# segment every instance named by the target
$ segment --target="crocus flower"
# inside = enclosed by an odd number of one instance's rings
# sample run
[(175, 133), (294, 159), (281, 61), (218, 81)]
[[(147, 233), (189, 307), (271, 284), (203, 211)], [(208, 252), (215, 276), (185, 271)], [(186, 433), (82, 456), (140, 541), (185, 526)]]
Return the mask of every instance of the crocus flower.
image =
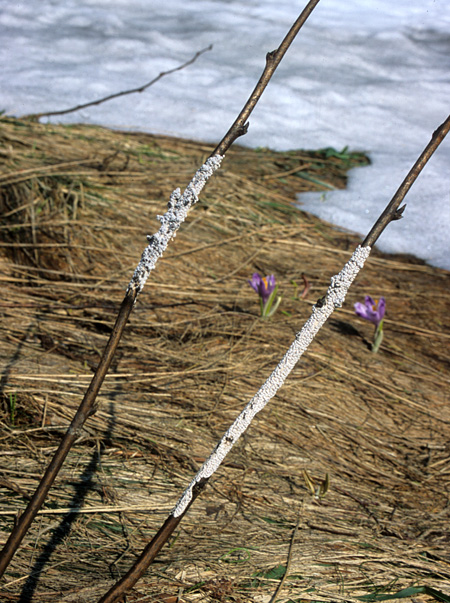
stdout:
[(358, 302), (354, 304), (355, 313), (362, 318), (371, 322), (375, 325), (375, 329), (374, 340), (372, 346), (372, 351), (377, 352), (381, 344), (383, 337), (383, 320), (385, 313), (385, 306), (386, 306), (384, 297), (380, 297), (379, 301), (374, 301), (371, 296), (366, 296), (364, 303)]
[(259, 296), (261, 308), (261, 315), (264, 319), (270, 317), (276, 310), (282, 298), (278, 297), (274, 305), (274, 301), (278, 288), (275, 281), (275, 277), (273, 274), (262, 278), (258, 273), (254, 273), (248, 283), (255, 291)]
[(377, 327), (383, 319), (385, 312), (385, 300), (382, 296), (379, 301), (374, 301), (372, 297), (366, 295), (364, 304), (358, 302), (354, 304), (355, 313), (359, 316), (371, 322)]
[(275, 278), (273, 274), (265, 277), (261, 277), (258, 273), (254, 273), (251, 280), (248, 281), (251, 287), (256, 291), (263, 301), (264, 305), (268, 301), (269, 297), (276, 287)]

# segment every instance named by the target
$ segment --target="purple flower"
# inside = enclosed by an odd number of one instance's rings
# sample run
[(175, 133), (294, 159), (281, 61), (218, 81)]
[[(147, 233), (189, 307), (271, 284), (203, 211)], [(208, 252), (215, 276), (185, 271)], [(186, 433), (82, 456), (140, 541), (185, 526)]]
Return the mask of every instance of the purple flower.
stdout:
[(385, 313), (385, 301), (384, 297), (380, 297), (379, 301), (374, 301), (372, 297), (366, 295), (364, 304), (358, 302), (354, 304), (355, 313), (362, 318), (371, 322), (378, 328), (384, 317)]
[(276, 287), (275, 278), (273, 274), (265, 277), (261, 277), (258, 273), (254, 273), (251, 279), (247, 281), (253, 289), (257, 292), (260, 297), (262, 301), (263, 306), (265, 306), (271, 295)]

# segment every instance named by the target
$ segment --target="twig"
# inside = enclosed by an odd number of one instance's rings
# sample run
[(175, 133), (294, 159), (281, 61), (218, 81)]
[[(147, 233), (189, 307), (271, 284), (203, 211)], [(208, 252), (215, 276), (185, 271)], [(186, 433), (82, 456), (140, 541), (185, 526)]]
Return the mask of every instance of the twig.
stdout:
[(37, 120), (42, 117), (46, 117), (67, 114), (73, 112), (92, 106), (98, 105), (113, 99), (126, 95), (136, 93), (141, 93), (164, 77), (185, 68), (195, 62), (199, 56), (213, 48), (214, 46), (210, 45), (196, 52), (194, 56), (183, 64), (169, 70), (161, 72), (157, 76), (147, 83), (139, 87), (123, 91), (109, 95), (100, 99), (75, 106), (68, 109), (50, 112), (34, 113), (23, 116), (23, 119)]
[(166, 214), (159, 216), (162, 228), (154, 235), (148, 238), (150, 243), (145, 250), (130, 282), (118, 314), (114, 327), (93, 378), (79, 407), (69, 427), (27, 507), (12, 531), (0, 555), (0, 578), (4, 572), (43, 503), (71, 447), (79, 435), (81, 429), (88, 417), (96, 412), (95, 402), (99, 391), (110, 365), (135, 302), (150, 273), (185, 219), (191, 206), (198, 200), (198, 196), (208, 179), (219, 166), (222, 158), (218, 156), (210, 159), (198, 170), (183, 194), (177, 188), (171, 195)]
[(276, 598), (281, 591), (288, 576), (288, 573), (290, 570), (294, 542), (297, 534), (300, 522), (300, 512), (297, 521), (291, 539), (289, 547), (287, 559), (285, 572), (282, 577), (272, 597), (268, 603), (275, 603)]
[[(133, 586), (145, 572), (169, 538), (191, 506), (238, 439), (245, 431), (254, 417), (275, 395), (297, 362), (336, 307), (340, 307), (343, 303), (348, 289), (369, 255), (372, 248), (366, 244), (368, 239), (374, 244), (387, 224), (396, 217), (396, 202), (400, 203), (424, 166), (445, 136), (450, 126), (450, 116), (434, 134), (431, 142), (426, 148), (410, 172), (414, 172), (414, 178), (408, 176), (399, 189), (403, 195), (396, 193), (376, 223), (383, 226), (366, 238), (364, 246), (358, 246), (350, 259), (339, 274), (331, 278), (331, 283), (326, 295), (319, 299), (313, 307), (311, 315), (274, 371), (227, 431), (182, 495), (176, 505), (152, 540), (147, 545), (131, 569), (100, 599), (98, 603), (113, 603), (119, 600), (127, 590)], [(387, 208), (391, 208), (391, 212), (387, 213)]]
[[(285, 38), (266, 67), (260, 81), (232, 127), (202, 168), (198, 171), (182, 197), (178, 188), (172, 194), (166, 214), (160, 218), (162, 225), (160, 231), (155, 235), (148, 237), (149, 245), (144, 251), (123, 300), (111, 335), (90, 385), (68, 429), (26, 509), (13, 529), (0, 554), (0, 578), (4, 573), (46, 497), (67, 455), (86, 419), (96, 411), (95, 402), (99, 391), (110, 365), (135, 302), (157, 260), (162, 254), (171, 238), (175, 236), (177, 229), (186, 216), (188, 209), (198, 200), (198, 195), (206, 180), (199, 186), (202, 170), (213, 171), (219, 167), (222, 157), (237, 137), (245, 133), (248, 128), (239, 126), (241, 119), (245, 121), (255, 107), (269, 80), (293, 39), (319, 0), (311, 0)], [(159, 539), (155, 536), (158, 546), (155, 555), (164, 544), (176, 526), (170, 521), (171, 530)], [(180, 220), (178, 224), (174, 220), (177, 213)], [(146, 565), (139, 576), (145, 571)]]
[(249, 125), (247, 120), (254, 108), (284, 55), (301, 28), (308, 18), (320, 0), (310, 0), (283, 40), (278, 49), (274, 51), (270, 52), (266, 55), (266, 66), (258, 82), (242, 110), (231, 127), (212, 153), (212, 155), (218, 154), (223, 155), (235, 140), (246, 133)]
[(332, 278), (326, 297), (316, 303), (312, 310), (312, 314), (276, 368), (226, 432), (214, 450), (205, 462), (182, 495), (163, 525), (141, 554), (136, 562), (123, 578), (116, 583), (105, 596), (100, 599), (98, 603), (113, 603), (121, 598), (124, 593), (136, 583), (146, 570), (180, 522), (196, 498), (208, 482), (238, 439), (246, 430), (257, 413), (261, 411), (275, 395), (323, 325), (336, 307), (340, 307), (343, 303), (348, 289), (370, 253), (370, 248), (358, 246), (353, 255), (338, 275)]
[(111, 335), (92, 381), (68, 430), (61, 442), (54, 456), (27, 507), (20, 517), (0, 554), (0, 577), (2, 576), (12, 558), (45, 499), (47, 494), (63, 463), (67, 454), (77, 437), (82, 426), (87, 418), (95, 412), (94, 402), (110, 364), (119, 340), (133, 306), (133, 299), (131, 295), (126, 295), (123, 301)]
[(399, 207), (405, 196), (432, 155), (449, 131), (450, 127), (450, 114), (445, 121), (435, 130), (429, 143), (419, 157), (389, 203), (364, 240), (362, 246), (373, 246), (375, 242), (389, 223), (394, 220), (400, 219), (406, 206)]

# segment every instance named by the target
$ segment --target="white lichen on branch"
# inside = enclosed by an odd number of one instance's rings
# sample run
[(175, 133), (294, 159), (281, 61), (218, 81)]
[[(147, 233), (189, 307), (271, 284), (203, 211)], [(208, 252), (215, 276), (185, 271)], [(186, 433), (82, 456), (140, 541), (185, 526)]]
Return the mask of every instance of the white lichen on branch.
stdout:
[(326, 296), (313, 306), (312, 314), (303, 327), (276, 368), (227, 431), (210, 456), (205, 462), (177, 503), (172, 512), (173, 517), (179, 517), (186, 509), (192, 499), (194, 487), (202, 480), (207, 480), (218, 468), (239, 437), (244, 433), (257, 413), (261, 411), (274, 396), (281, 387), (291, 371), (335, 308), (343, 305), (348, 290), (370, 253), (371, 248), (358, 246), (350, 259), (338, 275), (332, 277)]
[(163, 254), (172, 238), (176, 236), (177, 231), (186, 218), (189, 210), (198, 200), (198, 196), (208, 180), (220, 166), (223, 158), (220, 154), (209, 158), (197, 171), (183, 193), (178, 188), (173, 191), (169, 199), (167, 212), (163, 215), (156, 216), (161, 223), (159, 231), (153, 235), (147, 235), (148, 244), (143, 253), (140, 261), (127, 288), (127, 293), (133, 293), (136, 298), (144, 286), (149, 275), (155, 266), (157, 261)]

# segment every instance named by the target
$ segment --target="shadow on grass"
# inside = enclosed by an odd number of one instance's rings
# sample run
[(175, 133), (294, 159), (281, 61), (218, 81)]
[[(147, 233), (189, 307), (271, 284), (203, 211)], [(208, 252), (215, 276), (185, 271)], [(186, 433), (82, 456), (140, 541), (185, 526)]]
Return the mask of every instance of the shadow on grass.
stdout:
[(74, 495), (68, 506), (74, 510), (67, 513), (63, 518), (60, 524), (55, 528), (49, 541), (46, 545), (37, 559), (23, 588), (19, 599), (19, 603), (31, 603), (42, 574), (53, 553), (69, 534), (71, 530), (72, 525), (79, 515), (78, 510), (82, 508), (85, 499), (88, 493), (95, 485), (95, 475), (100, 465), (103, 452), (111, 438), (115, 424), (115, 419), (113, 411), (113, 406), (111, 403), (111, 413), (106, 432), (102, 439), (100, 449), (95, 451), (90, 461), (81, 475), (75, 489)]

